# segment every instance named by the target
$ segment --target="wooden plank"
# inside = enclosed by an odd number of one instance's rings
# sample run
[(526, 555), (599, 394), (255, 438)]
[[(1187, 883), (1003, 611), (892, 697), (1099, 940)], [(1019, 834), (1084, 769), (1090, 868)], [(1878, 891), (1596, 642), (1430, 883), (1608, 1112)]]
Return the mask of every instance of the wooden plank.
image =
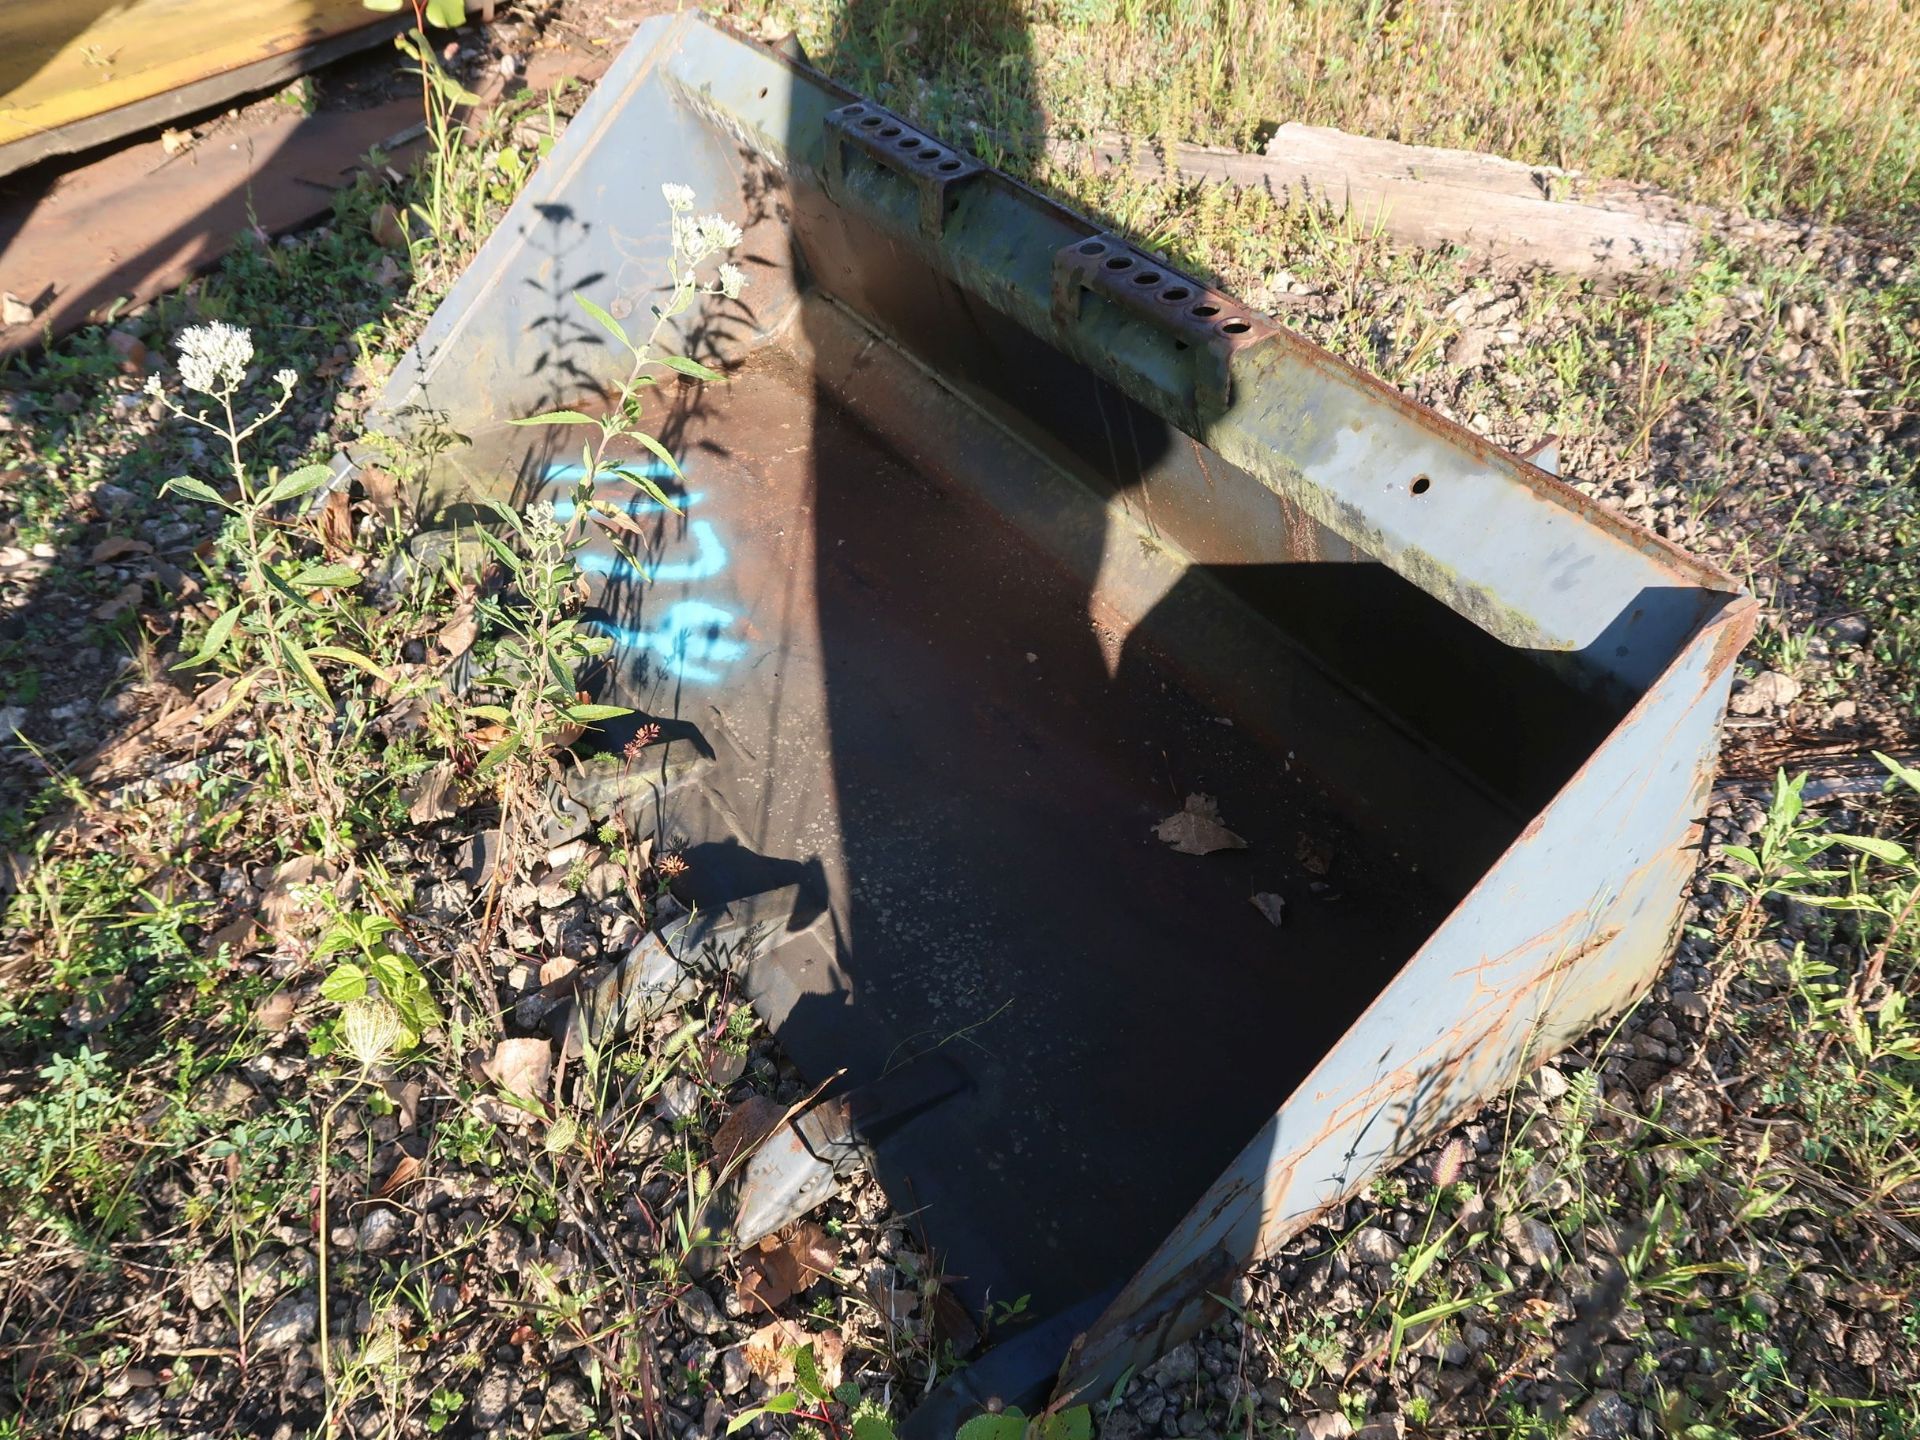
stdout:
[(0, 5), (0, 176), (54, 154), (72, 153), (281, 82), (362, 45), (378, 43), (399, 28), (394, 16), (367, 11), (359, 0), (137, 0), (111, 5), (108, 0), (4, 0)]
[(1580, 277), (1618, 278), (1640, 270), (1684, 268), (1696, 256), (1701, 229), (1684, 218), (1644, 212), (1624, 190), (1599, 203), (1549, 198), (1550, 192), (1571, 190), (1577, 182), (1563, 172), (1469, 152), (1397, 144), (1320, 127), (1286, 124), (1259, 155), (1188, 144), (1169, 146), (1167, 160), (1147, 145), (1110, 135), (1048, 148), (1057, 158), (1088, 157), (1099, 168), (1126, 168), (1157, 177), (1172, 173), (1183, 181), (1234, 184), (1318, 200), (1350, 212), (1364, 226), (1379, 226), (1395, 243), (1422, 249), (1456, 244), (1485, 259)]
[(104, 316), (116, 301), (141, 302), (176, 286), (223, 255), (254, 223), (271, 236), (314, 222), (330, 212), (333, 195), (368, 149), (419, 128), (419, 100), (408, 96), (369, 110), (300, 116), (289, 110), (264, 114), (176, 156), (157, 141), (131, 146), (40, 186), (17, 191), (0, 204), (0, 288), (28, 302), (36, 312), (32, 323), (0, 328), (0, 357), (37, 346), (49, 330), (57, 335)]

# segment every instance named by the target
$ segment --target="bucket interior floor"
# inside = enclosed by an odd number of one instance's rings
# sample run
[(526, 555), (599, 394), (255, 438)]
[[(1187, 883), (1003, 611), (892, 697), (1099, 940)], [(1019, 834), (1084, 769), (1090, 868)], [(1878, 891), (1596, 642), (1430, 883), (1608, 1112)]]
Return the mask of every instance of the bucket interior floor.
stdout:
[[(1032, 1297), (1034, 1313), (1054, 1313), (1110, 1286), (1136, 1267), (1458, 900), (1394, 835), (1367, 830), (1292, 758), (1219, 700), (1201, 699), (1117, 617), (1090, 613), (1088, 584), (969, 492), (902, 456), (819, 391), (799, 361), (771, 346), (677, 420), (665, 438), (685, 460), (683, 516), (636, 508), (653, 535), (653, 584), (642, 584), (600, 543), (601, 607), (623, 640), (607, 698), (667, 724), (673, 773), (662, 824), (688, 850), (690, 898), (771, 919), (778, 930), (748, 983), (787, 1051), (810, 1078), (862, 1085), (935, 1051), (959, 1067), (966, 1088), (889, 1135), (878, 1150), (879, 1176), (967, 1299)], [(482, 439), (459, 467), (531, 499), (582, 432), (517, 430)], [(1155, 838), (1155, 825), (1205, 794), (1248, 848), (1191, 856)], [(1252, 900), (1259, 894), (1285, 901), (1277, 929)], [(1275, 664), (1305, 664), (1274, 629)]]

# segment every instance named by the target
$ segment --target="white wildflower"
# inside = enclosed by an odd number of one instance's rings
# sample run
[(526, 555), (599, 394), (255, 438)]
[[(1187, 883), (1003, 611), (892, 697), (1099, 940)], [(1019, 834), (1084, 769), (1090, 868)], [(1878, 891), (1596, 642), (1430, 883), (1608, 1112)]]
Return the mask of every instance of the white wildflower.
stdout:
[(699, 222), (689, 215), (675, 215), (673, 225), (673, 247), (681, 256), (696, 260), (702, 253), (702, 236)]
[(148, 375), (145, 382), (144, 390), (147, 395), (154, 398), (160, 398), (163, 394), (163, 388), (160, 376), (156, 373)]
[(738, 245), (744, 236), (741, 228), (716, 214), (704, 216), (698, 221), (701, 236), (707, 250), (728, 250)]
[(298, 377), (296, 372), (290, 368), (283, 368), (276, 372), (275, 380), (283, 390), (291, 391), (297, 383)]
[(695, 193), (690, 186), (670, 182), (662, 185), (661, 191), (672, 211), (686, 211), (691, 209), (695, 202)]
[(182, 383), (190, 390), (216, 397), (228, 395), (241, 384), (254, 355), (253, 341), (249, 330), (219, 322), (191, 327), (183, 333), (178, 343)]
[(721, 293), (729, 299), (738, 298), (748, 283), (748, 278), (738, 266), (731, 263), (723, 263), (718, 269), (718, 284)]

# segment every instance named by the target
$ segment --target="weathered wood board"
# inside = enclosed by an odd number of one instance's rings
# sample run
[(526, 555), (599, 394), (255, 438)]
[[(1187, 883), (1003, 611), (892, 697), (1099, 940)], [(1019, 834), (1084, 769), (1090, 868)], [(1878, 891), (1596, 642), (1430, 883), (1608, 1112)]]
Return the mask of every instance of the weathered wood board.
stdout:
[(360, 46), (379, 42), (397, 28), (396, 16), (366, 10), (360, 0), (5, 0), (0, 5), (0, 175), (55, 155), (75, 152), (281, 82)]

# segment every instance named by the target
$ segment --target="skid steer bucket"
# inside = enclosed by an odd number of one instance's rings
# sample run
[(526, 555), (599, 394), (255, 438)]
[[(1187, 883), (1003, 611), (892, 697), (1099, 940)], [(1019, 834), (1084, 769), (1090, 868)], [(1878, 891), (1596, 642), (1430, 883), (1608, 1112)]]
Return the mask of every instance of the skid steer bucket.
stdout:
[(635, 500), (643, 556), (591, 551), (597, 620), (619, 641), (601, 695), (665, 727), (654, 820), (691, 860), (686, 897), (709, 932), (753, 935), (747, 992), (802, 1071), (835, 1082), (821, 1108), (782, 1127), (729, 1200), (738, 1240), (817, 1201), (850, 1155), (865, 1155), (969, 1305), (1028, 1296), (1034, 1323), (1010, 1333), (921, 1408), (930, 1427), (987, 1398), (1090, 1397), (1204, 1323), (1237, 1269), (1647, 987), (1675, 937), (1731, 675), (1754, 609), (1722, 575), (1221, 294), (772, 49), (690, 14), (645, 22), (396, 373), (376, 424), (433, 452), (429, 504), (471, 519), (473, 496), (571, 503), (581, 432), (509, 426), (514, 417), (599, 402), (623, 361), (575, 294), (640, 327), (667, 286), (669, 181), (743, 227), (744, 296), (708, 298), (681, 319), (673, 344), (727, 378), (674, 389), (648, 417), (683, 469), (674, 510)]

